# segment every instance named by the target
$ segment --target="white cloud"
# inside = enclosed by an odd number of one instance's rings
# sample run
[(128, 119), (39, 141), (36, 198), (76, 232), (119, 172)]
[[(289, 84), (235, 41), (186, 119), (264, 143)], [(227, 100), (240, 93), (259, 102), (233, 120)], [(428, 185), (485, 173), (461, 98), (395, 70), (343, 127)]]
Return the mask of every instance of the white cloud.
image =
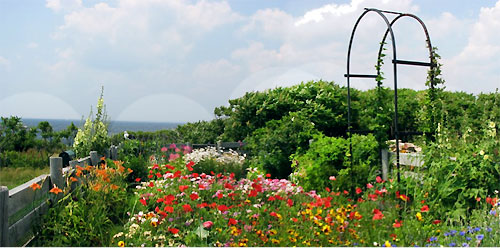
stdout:
[(39, 44), (35, 42), (30, 42), (27, 46), (27, 48), (33, 49), (38, 48)]
[(11, 62), (7, 59), (1, 56), (0, 57), (0, 67), (4, 67), (7, 70), (9, 70), (11, 66)]
[(80, 8), (82, 5), (82, 1), (80, 0), (46, 0), (46, 7), (51, 9), (56, 12), (63, 11), (71, 11)]
[(241, 70), (240, 66), (232, 63), (225, 59), (221, 59), (216, 61), (203, 63), (197, 66), (194, 70), (193, 74), (195, 78), (202, 80), (222, 80), (227, 79), (239, 73)]
[(494, 7), (488, 8), (481, 8), (478, 20), (473, 24), (472, 29), (469, 35), (467, 44), (459, 54), (451, 58), (444, 60), (443, 74), (447, 80), (448, 89), (455, 90), (463, 90), (476, 93), (483, 92), (490, 92), (495, 90), (495, 88), (500, 88), (500, 73), (498, 67), (500, 64), (500, 45), (498, 42), (500, 39), (500, 1), (498, 1)]

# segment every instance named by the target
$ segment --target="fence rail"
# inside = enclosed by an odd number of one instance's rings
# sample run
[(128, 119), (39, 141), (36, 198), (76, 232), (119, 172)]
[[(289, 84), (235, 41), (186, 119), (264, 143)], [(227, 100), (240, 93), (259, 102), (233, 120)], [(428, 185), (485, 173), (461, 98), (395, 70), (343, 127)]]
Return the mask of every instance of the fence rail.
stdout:
[[(425, 155), (416, 153), (399, 153), (399, 159), (400, 165), (410, 168), (415, 167), (424, 167), (424, 161)], [(385, 150), (381, 150), (382, 160), (382, 176), (384, 180), (388, 180), (389, 169), (391, 168), (390, 164), (396, 165), (396, 153)], [(419, 176), (418, 174), (410, 171), (406, 171), (404, 176)]]

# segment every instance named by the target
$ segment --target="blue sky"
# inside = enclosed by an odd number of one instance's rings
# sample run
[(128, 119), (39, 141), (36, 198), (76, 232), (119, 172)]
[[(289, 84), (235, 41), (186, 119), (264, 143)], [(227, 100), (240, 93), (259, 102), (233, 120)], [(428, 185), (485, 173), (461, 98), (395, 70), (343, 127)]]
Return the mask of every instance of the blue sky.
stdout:
[[(25, 118), (53, 118), (76, 119), (88, 116), (91, 104), (95, 106), (102, 85), (109, 116), (113, 120), (156, 121), (182, 122), (212, 119), (214, 107), (226, 105), (228, 100), (242, 95), (246, 92), (296, 84), (305, 81), (321, 79), (345, 85), (347, 43), (354, 23), (365, 7), (372, 7), (416, 14), (427, 24), (433, 45), (438, 46), (447, 90), (473, 93), (492, 92), (500, 86), (500, 0), (455, 1), (409, 0), (309, 0), (239, 0), (235, 1), (139, 0), (88, 1), (76, 0), (0, 0), (0, 7), (0, 76), (0, 116), (18, 115)], [(353, 48), (352, 69), (355, 73), (372, 73), (379, 42), (384, 31), (384, 23), (374, 15), (368, 15), (359, 26)], [(414, 21), (402, 20), (395, 28), (398, 58), (412, 60), (426, 60), (428, 56), (421, 29)], [(400, 66), (398, 70), (400, 87), (424, 89), (425, 69)], [(353, 87), (363, 89), (373, 88), (375, 84), (372, 80), (353, 80)], [(386, 85), (390, 87), (392, 67), (385, 65)]]

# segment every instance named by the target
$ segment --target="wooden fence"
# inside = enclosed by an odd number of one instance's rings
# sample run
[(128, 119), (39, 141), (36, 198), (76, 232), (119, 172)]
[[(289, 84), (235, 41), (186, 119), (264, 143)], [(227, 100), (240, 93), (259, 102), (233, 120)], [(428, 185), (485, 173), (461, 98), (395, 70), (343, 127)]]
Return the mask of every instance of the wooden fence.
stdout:
[[(61, 157), (50, 157), (50, 174), (41, 175), (11, 190), (4, 186), (0, 186), (0, 246), (4, 247), (9, 246), (25, 246), (32, 240), (33, 236), (31, 232), (34, 224), (40, 217), (48, 211), (49, 205), (47, 200), (49, 196), (49, 191), (55, 186), (63, 190), (65, 186), (65, 178), (72, 174), (76, 165), (83, 166), (89, 165), (94, 166), (98, 164), (100, 160), (100, 156), (95, 151), (91, 151), (89, 156), (81, 159), (69, 161), (69, 167), (63, 168), (63, 161)], [(117, 155), (117, 147), (111, 146), (109, 154), (111, 159), (116, 159)], [(33, 190), (30, 186), (36, 182), (41, 188), (38, 190)], [(61, 198), (60, 195), (56, 200)]]
[[(421, 177), (418, 173), (411, 171), (415, 168), (423, 168), (424, 164), (424, 160), (425, 156), (423, 154), (413, 153), (399, 153), (400, 168), (404, 169), (402, 175), (408, 177), (408, 176), (417, 177)], [(396, 153), (385, 150), (381, 150), (382, 162), (382, 175), (384, 180), (388, 180), (389, 169), (391, 168), (390, 164), (396, 165)]]

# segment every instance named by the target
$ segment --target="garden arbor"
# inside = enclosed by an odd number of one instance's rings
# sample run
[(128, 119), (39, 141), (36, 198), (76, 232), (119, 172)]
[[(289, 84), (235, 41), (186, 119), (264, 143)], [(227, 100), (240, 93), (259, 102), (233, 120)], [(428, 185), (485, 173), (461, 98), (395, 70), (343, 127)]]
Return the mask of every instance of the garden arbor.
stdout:
[[(398, 183), (400, 179), (399, 140), (399, 136), (403, 133), (398, 130), (398, 102), (397, 71), (398, 65), (403, 65), (422, 66), (429, 67), (432, 71), (437, 65), (435, 62), (434, 54), (427, 28), (422, 20), (416, 16), (412, 14), (381, 10), (366, 7), (364, 11), (357, 20), (353, 28), (349, 43), (347, 58), (347, 73), (344, 75), (347, 79), (347, 84), (348, 90), (347, 94), (348, 102), (348, 133), (350, 144), (349, 148), (351, 156), (351, 170), (353, 165), (352, 146), (352, 141), (351, 137), (353, 131), (351, 125), (351, 105), (350, 82), (350, 78), (370, 78), (377, 79), (381, 78), (381, 74), (382, 52), (387, 37), (389, 34), (392, 42), (392, 56), (393, 70), (394, 92), (394, 116), (393, 120), (394, 124), (394, 135), (396, 142), (396, 163), (398, 172), (397, 177)], [(354, 36), (358, 25), (365, 15), (370, 12), (374, 12), (380, 16), (384, 21), (387, 27), (386, 31), (382, 39), (378, 53), (376, 70), (376, 74), (351, 74), (350, 69), (350, 64), (351, 52)], [(399, 60), (397, 57), (396, 42), (393, 30), (393, 25), (403, 17), (409, 17), (419, 22), (425, 34), (427, 46), (429, 51), (429, 62)], [(431, 89), (434, 89), (434, 76), (431, 72), (429, 80)], [(387, 15), (395, 16), (390, 22)], [(416, 133), (414, 132), (405, 132), (408, 133)]]

